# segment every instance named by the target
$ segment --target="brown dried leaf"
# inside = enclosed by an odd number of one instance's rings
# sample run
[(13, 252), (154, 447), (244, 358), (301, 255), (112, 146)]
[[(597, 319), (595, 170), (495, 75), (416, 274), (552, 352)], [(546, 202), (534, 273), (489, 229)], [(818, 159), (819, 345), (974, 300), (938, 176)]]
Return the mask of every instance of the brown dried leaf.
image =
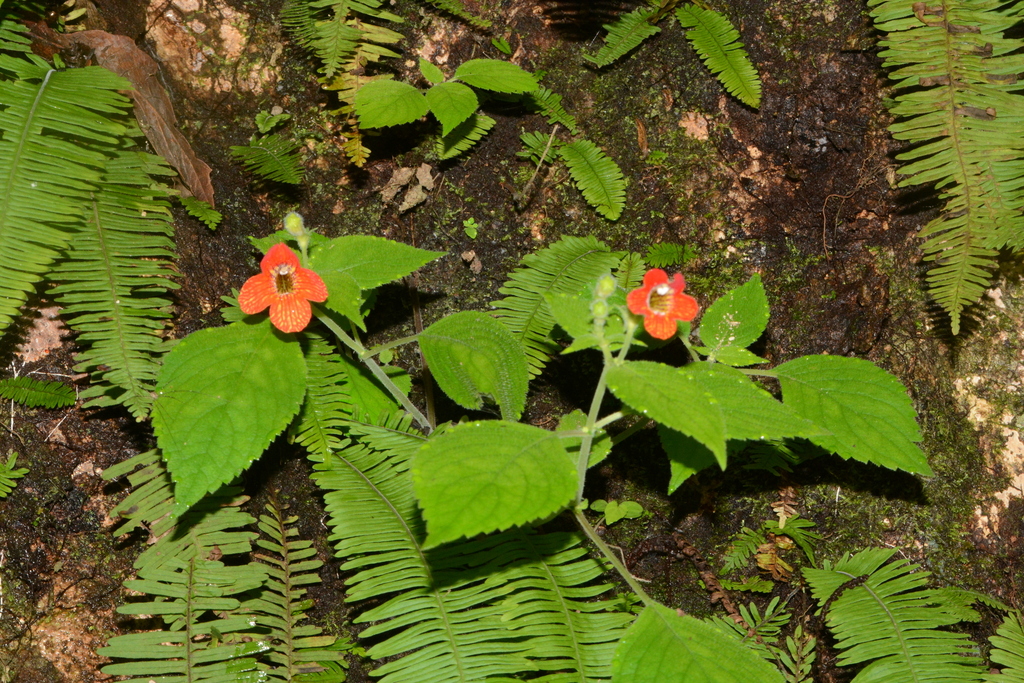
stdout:
[(187, 187), (196, 198), (215, 206), (210, 167), (196, 156), (188, 141), (176, 127), (176, 119), (171, 101), (158, 78), (158, 64), (129, 38), (99, 30), (89, 30), (67, 34), (57, 34), (41, 23), (33, 29), (37, 37), (66, 49), (76, 45), (91, 48), (97, 64), (129, 80), (135, 89), (126, 93), (134, 103), (136, 116), (141, 128), (157, 153), (164, 157), (178, 172)]

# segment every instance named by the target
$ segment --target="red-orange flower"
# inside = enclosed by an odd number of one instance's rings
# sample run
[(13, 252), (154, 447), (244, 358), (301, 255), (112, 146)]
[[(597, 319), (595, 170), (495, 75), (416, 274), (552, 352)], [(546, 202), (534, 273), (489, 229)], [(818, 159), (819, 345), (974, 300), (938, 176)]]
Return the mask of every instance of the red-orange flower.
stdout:
[(642, 287), (627, 293), (627, 304), (630, 311), (644, 317), (644, 327), (651, 336), (660, 339), (669, 339), (675, 335), (677, 330), (677, 321), (690, 321), (696, 316), (699, 309), (697, 301), (692, 297), (683, 293), (685, 286), (685, 280), (681, 274), (675, 274), (671, 281), (663, 269), (652, 269), (645, 274)]
[(278, 243), (269, 250), (261, 261), (261, 273), (250, 278), (242, 287), (238, 300), (241, 310), (247, 314), (259, 313), (269, 306), (271, 323), (283, 332), (289, 333), (302, 331), (309, 322), (312, 314), (310, 301), (324, 302), (328, 295), (327, 288), (320, 276), (311, 270), (301, 267), (297, 256), (284, 243)]

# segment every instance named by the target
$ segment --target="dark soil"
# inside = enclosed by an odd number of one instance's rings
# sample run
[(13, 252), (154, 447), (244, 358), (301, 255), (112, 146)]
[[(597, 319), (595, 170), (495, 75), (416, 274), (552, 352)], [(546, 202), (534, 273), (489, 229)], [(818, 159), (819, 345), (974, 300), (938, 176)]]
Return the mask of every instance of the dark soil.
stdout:
[[(734, 533), (774, 517), (771, 506), (791, 486), (795, 508), (823, 534), (818, 556), (831, 558), (872, 545), (889, 544), (935, 572), (938, 581), (988, 591), (1019, 607), (1020, 553), (1001, 540), (975, 543), (967, 532), (976, 502), (998, 488), (951, 389), (953, 365), (940, 328), (924, 306), (916, 234), (929, 209), (893, 189), (893, 143), (886, 131), (885, 82), (863, 4), (741, 0), (727, 6), (763, 78), (763, 106), (755, 111), (726, 96), (673, 24), (628, 57), (603, 71), (586, 67), (580, 55), (596, 50), (600, 26), (632, 3), (574, 0), (467, 2), (472, 9), (495, 20), (494, 35), (506, 35), (523, 68), (546, 71), (545, 85), (562, 94), (585, 136), (606, 149), (629, 179), (626, 212), (616, 224), (603, 220), (584, 203), (563, 169), (544, 174), (523, 211), (514, 201), (534, 169), (516, 157), (522, 130), (551, 131), (543, 120), (494, 101), (486, 107), (498, 125), (475, 149), (454, 161), (436, 162), (426, 124), (411, 124), (370, 140), (374, 154), (362, 170), (346, 163), (329, 110), (337, 104), (316, 84), (315, 62), (281, 35), (276, 19), (280, 1), (233, 0), (227, 4), (252, 16), (250, 38), (260, 50), (284, 40), (275, 86), (260, 95), (237, 90), (199, 95), (187, 84), (168, 80), (182, 128), (213, 171), (219, 208), (226, 217), (214, 233), (179, 209), (176, 213), (180, 279), (174, 337), (220, 323), (219, 302), (256, 270), (257, 254), (245, 238), (273, 232), (286, 210), (296, 209), (324, 235), (373, 234), (449, 253), (419, 273), (415, 300), (408, 285), (386, 287), (369, 322), (371, 342), (414, 333), (413, 306), (420, 307), (425, 325), (461, 308), (485, 310), (519, 259), (565, 235), (595, 234), (616, 249), (644, 250), (655, 241), (687, 244), (697, 255), (685, 266), (689, 289), (704, 305), (757, 272), (767, 287), (774, 316), (757, 350), (774, 363), (812, 352), (869, 357), (904, 379), (916, 401), (937, 477), (927, 481), (821, 455), (778, 477), (740, 469), (700, 474), (666, 497), (668, 469), (653, 430), (640, 434), (614, 453), (588, 485), (588, 498), (635, 499), (651, 514), (604, 529), (658, 598), (699, 616), (715, 612), (692, 561), (663, 553), (655, 541), (677, 532), (715, 568)], [(120, 484), (104, 485), (97, 472), (154, 445), (150, 430), (117, 411), (13, 409), (0, 436), (1, 452), (18, 451), (29, 473), (0, 507), (0, 682), (87, 683), (104, 679), (92, 650), (128, 624), (114, 613), (142, 543), (114, 540), (105, 514), (124, 494)], [(273, 492), (300, 517), (303, 537), (314, 539), (324, 561), (323, 584), (312, 588), (314, 622), (347, 629), (342, 580), (327, 543), (322, 508), (298, 449), (279, 442), (244, 478), (256, 512)], [(307, 181), (297, 190), (268, 186), (245, 174), (227, 148), (248, 142), (256, 112), (278, 105), (294, 115), (291, 133), (307, 144)], [(586, 405), (597, 372), (596, 358), (581, 354), (557, 358), (534, 385), (526, 420), (550, 428), (558, 415)], [(409, 60), (427, 35), (450, 67), (477, 56), (499, 57), (489, 38), (407, 0), (392, 8), (405, 18)], [(381, 202), (379, 191), (398, 167), (427, 161), (438, 181), (426, 203), (405, 214)], [(3, 357), (13, 371), (77, 382), (71, 338), (39, 360), (24, 362), (13, 355), (16, 334), (7, 334)], [(141, 2), (102, 0), (93, 20), (145, 43), (147, 23)], [(815, 607), (798, 583), (779, 582), (771, 595), (791, 598), (791, 610), (807, 620)], [(849, 680), (824, 650), (816, 680)], [(695, 116), (707, 122), (708, 140), (695, 139), (683, 126)], [(392, 60), (400, 78), (416, 83), (414, 61)], [(420, 359), (409, 349), (396, 361), (415, 371)], [(354, 663), (350, 681), (368, 681), (365, 665)], [(480, 228), (474, 240), (462, 228), (471, 217)], [(457, 409), (441, 402), (441, 417), (458, 418)], [(648, 161), (652, 149), (668, 154), (660, 165)], [(805, 628), (821, 637), (820, 625), (811, 619)], [(683, 360), (670, 348), (663, 359)]]

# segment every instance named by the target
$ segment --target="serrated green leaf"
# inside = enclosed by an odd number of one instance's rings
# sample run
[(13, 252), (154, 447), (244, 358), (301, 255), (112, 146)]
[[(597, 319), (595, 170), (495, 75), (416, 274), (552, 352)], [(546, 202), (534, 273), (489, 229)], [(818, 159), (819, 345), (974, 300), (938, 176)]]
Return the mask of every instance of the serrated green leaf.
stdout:
[(176, 514), (180, 515), (205, 495), (236, 477), (258, 457), (298, 411), (305, 391), (305, 366), (301, 347), (295, 339), (274, 329), (267, 319), (255, 324), (236, 323), (226, 327), (201, 330), (186, 337), (165, 357), (156, 388), (157, 397), (152, 410), (153, 429), (175, 484)]
[(368, 235), (355, 235), (333, 238), (328, 244), (314, 251), (310, 258), (310, 267), (326, 279), (329, 273), (344, 273), (350, 275), (361, 289), (370, 290), (408, 275), (446, 253), (420, 249), (398, 242)]
[(760, 357), (746, 349), (734, 347), (727, 347), (716, 350), (703, 346), (694, 346), (693, 348), (701, 354), (707, 356), (714, 354), (715, 360), (720, 363), (734, 367), (745, 367), (750, 365), (761, 364), (768, 362), (766, 359)]
[(612, 666), (612, 683), (664, 683), (673, 682), (700, 683), (783, 683), (783, 678), (777, 670), (756, 655), (753, 650), (710, 625), (688, 616), (680, 616), (673, 610), (659, 604), (648, 605), (618, 644)]
[(481, 409), (483, 396), (493, 397), (505, 420), (518, 420), (524, 408), (528, 386), (528, 369), (524, 351), (510, 331), (491, 316), (480, 312), (462, 311), (445, 317), (430, 326), (418, 336), (421, 349), (440, 388), (457, 403), (467, 409)]
[(661, 442), (669, 460), (671, 476), (667, 491), (670, 495), (676, 491), (682, 483), (695, 474), (716, 464), (716, 459), (713, 453), (704, 445), (692, 437), (659, 424), (658, 431)]
[(538, 85), (536, 77), (515, 64), (506, 61), (489, 59), (474, 59), (463, 63), (456, 70), (454, 78), (475, 87), (496, 92), (509, 93), (521, 93), (530, 92), (537, 89)]
[(354, 108), (362, 127), (367, 128), (376, 128), (400, 125), (412, 122), (425, 115), (429, 109), (426, 97), (416, 88), (408, 84), (388, 79), (369, 82), (362, 86), (355, 95)]
[(328, 299), (323, 303), (327, 308), (344, 316), (350, 321), (365, 331), (365, 327), (362, 310), (365, 299), (362, 289), (353, 277), (348, 272), (328, 271), (320, 274), (328, 291)]
[[(705, 311), (698, 331), (701, 339), (709, 350), (710, 360), (716, 360), (719, 352), (725, 348), (744, 349), (756, 341), (764, 333), (769, 317), (769, 309), (766, 295), (759, 275), (755, 274), (744, 285), (732, 290), (718, 299)], [(754, 363), (763, 362), (755, 356)]]
[(756, 385), (745, 375), (737, 370), (719, 364), (691, 363), (678, 371), (693, 378), (715, 399), (716, 406), (725, 420), (726, 438), (732, 440), (766, 440), (799, 437), (811, 438), (826, 432), (820, 426), (804, 418), (788, 406), (778, 401), (770, 394)]
[(726, 419), (717, 404), (717, 400), (693, 374), (685, 374), (679, 369), (659, 363), (640, 361), (631, 361), (610, 368), (607, 375), (607, 386), (620, 400), (649, 417), (675, 430), (689, 435), (707, 447), (714, 455), (723, 469), (726, 463)]
[(440, 68), (425, 59), (421, 58), (419, 61), (419, 68), (421, 73), (427, 81), (433, 84), (444, 83), (445, 77)]
[(430, 88), (425, 95), (431, 111), (442, 124), (442, 135), (447, 135), (460, 124), (467, 120), (478, 108), (479, 102), (475, 93), (471, 88), (460, 83), (440, 83)]
[[(344, 354), (338, 354), (339, 370), (344, 377), (344, 384), (350, 398), (350, 402), (371, 419), (375, 419), (382, 414), (391, 414), (402, 408), (395, 399), (379, 382), (363, 364), (354, 361)], [(411, 377), (403, 370), (395, 366), (383, 366), (383, 370), (402, 392), (408, 394), (411, 387)]]
[(423, 547), (429, 548), (458, 539), (529, 524), (545, 519), (568, 506), (576, 492), (577, 480), (576, 467), (555, 433), (528, 425), (504, 421), (487, 421), (459, 424), (431, 439), (419, 449), (411, 467), (415, 491), (429, 532)]
[(925, 455), (916, 444), (921, 438), (913, 407), (904, 387), (897, 379), (871, 362), (861, 359), (833, 356), (817, 355), (798, 358), (774, 368), (782, 387), (784, 403), (797, 413), (830, 431), (832, 435), (821, 435), (811, 438), (814, 443), (843, 457), (928, 476), (933, 474)]
[(578, 140), (558, 147), (558, 152), (567, 165), (574, 182), (590, 205), (606, 218), (613, 221), (619, 218), (625, 205), (625, 180), (617, 164), (590, 140)]

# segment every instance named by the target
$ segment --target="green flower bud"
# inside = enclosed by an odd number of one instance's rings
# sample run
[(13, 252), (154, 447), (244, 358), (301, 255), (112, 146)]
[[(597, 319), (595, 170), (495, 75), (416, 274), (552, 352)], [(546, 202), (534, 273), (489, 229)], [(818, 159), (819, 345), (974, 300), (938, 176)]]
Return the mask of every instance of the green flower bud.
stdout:
[(614, 278), (609, 274), (605, 274), (599, 278), (595, 290), (595, 296), (606, 299), (612, 295), (616, 291), (617, 284)]
[(294, 237), (298, 238), (306, 235), (307, 234), (302, 216), (296, 212), (288, 212), (284, 218), (284, 230)]
[(598, 299), (593, 301), (590, 308), (591, 312), (596, 319), (606, 319), (609, 314), (609, 306), (607, 302), (602, 299)]

